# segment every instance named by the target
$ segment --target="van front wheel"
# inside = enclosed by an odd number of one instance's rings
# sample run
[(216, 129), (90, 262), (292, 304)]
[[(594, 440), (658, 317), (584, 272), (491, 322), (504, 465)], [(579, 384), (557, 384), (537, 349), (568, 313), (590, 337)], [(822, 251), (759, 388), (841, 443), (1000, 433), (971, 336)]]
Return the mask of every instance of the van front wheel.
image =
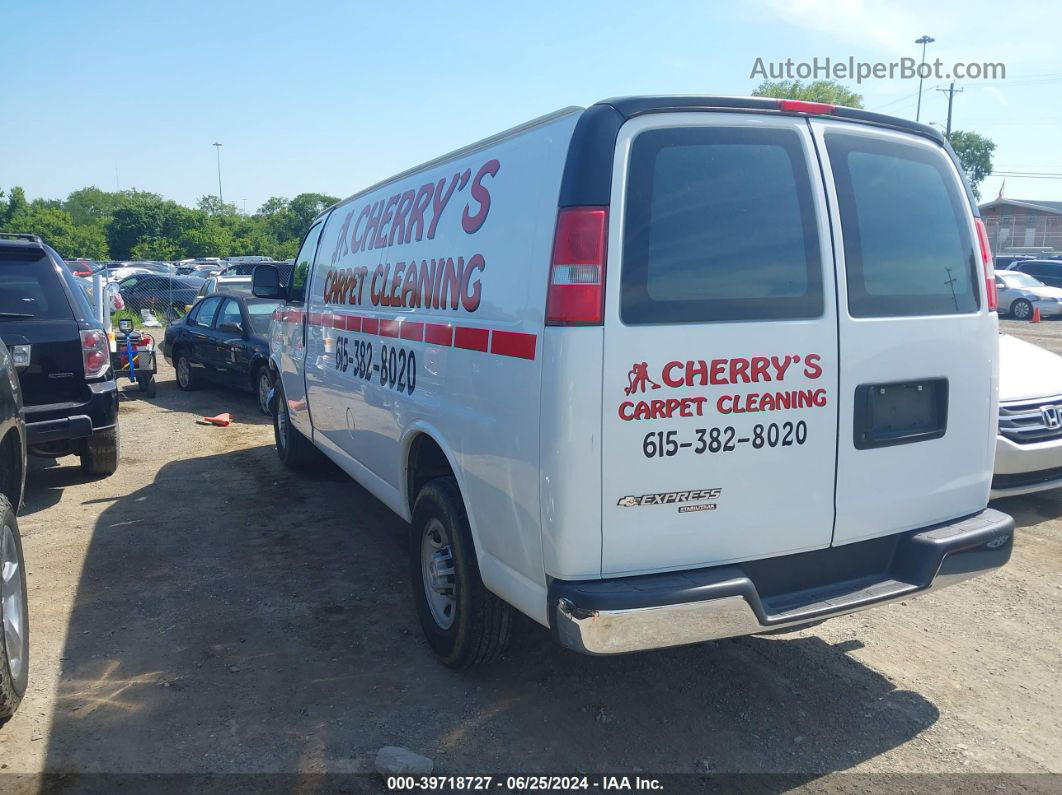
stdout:
[(431, 480), (421, 489), (414, 507), (410, 538), (410, 572), (414, 598), (423, 632), (434, 651), (445, 665), (455, 668), (463, 668), (496, 659), (505, 651), (511, 636), (512, 608), (485, 588), (481, 580), (466, 513), (456, 481), (452, 476)]
[(308, 439), (292, 424), (286, 397), (278, 379), (273, 409), (274, 439), (279, 458), (286, 467), (295, 470), (308, 468), (318, 461), (318, 453), (312, 442)]

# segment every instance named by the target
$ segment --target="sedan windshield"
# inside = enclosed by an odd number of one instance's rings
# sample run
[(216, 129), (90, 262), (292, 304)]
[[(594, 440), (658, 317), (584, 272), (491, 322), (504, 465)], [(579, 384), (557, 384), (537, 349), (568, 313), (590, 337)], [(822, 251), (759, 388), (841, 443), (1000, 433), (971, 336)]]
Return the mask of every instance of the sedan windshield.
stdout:
[(1032, 288), (1045, 286), (1044, 284), (1029, 274), (1013, 271), (999, 273), (1000, 277), (1008, 287), (1017, 288)]

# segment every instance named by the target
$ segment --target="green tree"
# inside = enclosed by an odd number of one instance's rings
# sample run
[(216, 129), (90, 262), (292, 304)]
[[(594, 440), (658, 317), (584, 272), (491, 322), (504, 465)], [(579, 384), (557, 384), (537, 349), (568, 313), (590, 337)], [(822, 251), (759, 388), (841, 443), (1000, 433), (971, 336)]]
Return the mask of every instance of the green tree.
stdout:
[(855, 108), (863, 108), (863, 99), (861, 95), (835, 81), (827, 80), (817, 80), (806, 83), (798, 80), (784, 80), (782, 81), (764, 81), (752, 91), (752, 96), (791, 99), (820, 102)]
[(231, 203), (222, 203), (218, 197), (210, 195), (203, 195), (197, 202), (197, 209), (214, 216), (236, 216), (238, 212), (235, 204)]
[(152, 237), (143, 237), (131, 248), (131, 258), (137, 260), (173, 260), (178, 259), (181, 253), (179, 245), (174, 241), (168, 238), (151, 236)]
[(51, 202), (40, 200), (24, 204), (24, 194), (17, 188), (12, 190), (12, 200), (21, 197), (12, 210), (10, 200), (0, 231), (29, 233), (38, 235), (65, 258), (76, 258), (103, 259), (107, 257), (107, 242), (101, 229), (91, 226), (77, 226), (68, 212), (57, 207)]
[(993, 170), (992, 156), (997, 146), (992, 140), (973, 132), (953, 130), (949, 140), (965, 172), (975, 196), (980, 199), (979, 185)]
[(79, 225), (104, 224), (121, 204), (124, 196), (120, 193), (104, 191), (94, 186), (90, 186), (70, 193), (63, 205), (64, 209), (70, 214), (75, 223)]

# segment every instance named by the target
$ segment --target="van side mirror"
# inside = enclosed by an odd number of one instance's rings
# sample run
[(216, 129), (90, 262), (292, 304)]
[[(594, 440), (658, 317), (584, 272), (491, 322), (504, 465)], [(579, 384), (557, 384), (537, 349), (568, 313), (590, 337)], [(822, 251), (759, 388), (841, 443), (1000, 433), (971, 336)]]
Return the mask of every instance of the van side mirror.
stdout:
[(259, 298), (274, 299), (285, 298), (280, 282), (279, 271), (276, 266), (268, 264), (260, 264), (255, 266), (252, 272), (252, 294)]

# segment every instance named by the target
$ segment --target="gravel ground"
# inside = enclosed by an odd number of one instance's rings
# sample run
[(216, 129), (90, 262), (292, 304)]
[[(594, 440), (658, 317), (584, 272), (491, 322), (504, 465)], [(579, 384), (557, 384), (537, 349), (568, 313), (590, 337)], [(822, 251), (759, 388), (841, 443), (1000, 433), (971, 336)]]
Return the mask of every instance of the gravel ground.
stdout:
[[(86, 482), (71, 458), (35, 465), (21, 522), (29, 575), (32, 639), (31, 688), (18, 714), (0, 729), (0, 771), (31, 792), (37, 772), (274, 773), (370, 772), (377, 748), (393, 743), (434, 758), (437, 772), (776, 772), (797, 774), (810, 788), (839, 783), (830, 773), (1062, 773), (1062, 575), (1062, 492), (999, 501), (1020, 526), (1012, 562), (1004, 569), (936, 594), (849, 616), (792, 635), (745, 638), (618, 658), (584, 658), (556, 647), (544, 629), (522, 620), (508, 658), (490, 667), (457, 674), (437, 664), (419, 632), (406, 581), (401, 521), (344, 475), (328, 467), (310, 476), (292, 476), (276, 460), (270, 427), (249, 396), (214, 388), (182, 394), (163, 364), (157, 398), (149, 401), (128, 390), (121, 411), (124, 456), (117, 476)], [(1005, 324), (1062, 354), (1062, 323)], [(196, 425), (195, 417), (230, 410), (237, 421), (227, 429)], [(1054, 777), (1033, 777), (1023, 787), (1049, 789)]]

